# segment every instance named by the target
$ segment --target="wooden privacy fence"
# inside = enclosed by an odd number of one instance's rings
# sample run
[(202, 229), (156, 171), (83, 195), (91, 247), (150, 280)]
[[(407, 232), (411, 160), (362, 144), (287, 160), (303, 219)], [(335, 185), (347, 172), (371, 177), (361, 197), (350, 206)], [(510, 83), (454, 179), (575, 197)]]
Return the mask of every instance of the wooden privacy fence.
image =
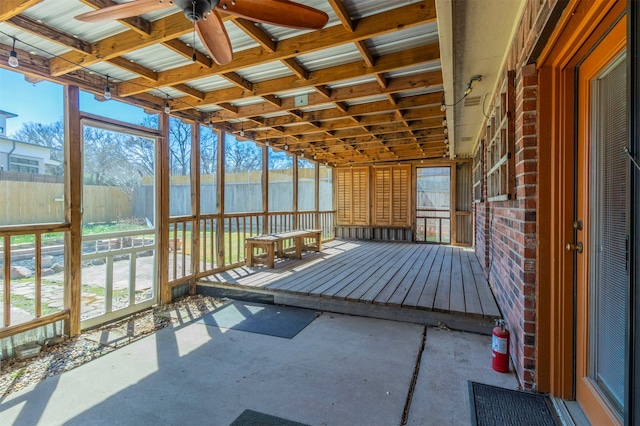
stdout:
[[(52, 223), (64, 221), (64, 184), (34, 182), (0, 181), (0, 200), (5, 200), (0, 206), (0, 225), (10, 225), (40, 223)], [(83, 220), (88, 223), (100, 223), (133, 217), (133, 209), (131, 196), (118, 187), (96, 186), (85, 186), (83, 197), (83, 203), (84, 209)]]

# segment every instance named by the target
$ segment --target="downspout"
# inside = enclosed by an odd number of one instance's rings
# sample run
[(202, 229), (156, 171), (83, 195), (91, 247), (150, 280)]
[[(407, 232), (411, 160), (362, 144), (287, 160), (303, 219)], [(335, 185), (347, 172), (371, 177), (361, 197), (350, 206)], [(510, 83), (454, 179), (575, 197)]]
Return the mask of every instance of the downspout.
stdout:
[(16, 149), (16, 141), (14, 140), (12, 140), (13, 147), (12, 148), (8, 153), (7, 156), (7, 171), (10, 171), (10, 167), (11, 163), (10, 164), (11, 155)]

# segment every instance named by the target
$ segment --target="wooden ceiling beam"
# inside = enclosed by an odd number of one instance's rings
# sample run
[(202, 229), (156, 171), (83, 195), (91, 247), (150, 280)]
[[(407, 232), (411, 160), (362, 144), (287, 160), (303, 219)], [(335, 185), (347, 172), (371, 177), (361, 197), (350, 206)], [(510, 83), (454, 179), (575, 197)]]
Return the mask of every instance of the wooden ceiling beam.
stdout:
[(2, 0), (0, 3), (0, 23), (8, 20), (11, 18), (20, 14), (29, 8), (41, 2), (43, 0)]
[(277, 48), (277, 43), (271, 39), (271, 37), (264, 31), (253, 21), (248, 20), (243, 18), (237, 18), (232, 21), (263, 48), (267, 51), (271, 53), (275, 52)]
[[(157, 87), (172, 85), (218, 73), (234, 71), (239, 69), (258, 65), (273, 61), (285, 59), (312, 52), (393, 32), (401, 28), (405, 29), (435, 21), (436, 17), (434, 0), (424, 0), (364, 18), (360, 20), (355, 31), (351, 33), (347, 32), (342, 26), (334, 26), (321, 30), (321, 38), (316, 31), (279, 41), (276, 52), (266, 52), (264, 48), (258, 47), (235, 53), (233, 61), (226, 65), (214, 67), (210, 70), (205, 70), (201, 67), (193, 64), (168, 70), (160, 73)], [(101, 49), (101, 53), (106, 57), (121, 49), (121, 54), (128, 52), (131, 41), (128, 36), (114, 41), (113, 36), (98, 43), (109, 45), (110, 49)], [(185, 25), (179, 21), (171, 24), (179, 34), (173, 34), (174, 31), (166, 31), (160, 35), (153, 32), (148, 38), (156, 37), (168, 39), (184, 34), (179, 32)], [(125, 95), (139, 93), (140, 87), (123, 82), (119, 92)], [(439, 49), (436, 43), (431, 45), (435, 52), (430, 55), (434, 59), (439, 59)], [(52, 72), (61, 72), (61, 69), (55, 68)], [(171, 25), (167, 22), (164, 26)]]
[(253, 91), (254, 87), (253, 83), (243, 78), (235, 72), (230, 72), (222, 74), (219, 75), (234, 84), (238, 87), (245, 89), (249, 91)]
[(141, 65), (126, 59), (123, 57), (117, 57), (111, 59), (107, 61), (113, 65), (128, 71), (142, 76), (149, 80), (153, 81), (157, 81), (158, 76), (156, 72), (145, 67)]
[(91, 44), (85, 41), (79, 39), (69, 34), (65, 33), (45, 24), (23, 15), (17, 15), (7, 20), (6, 22), (11, 25), (22, 30), (57, 43), (68, 48), (72, 49), (77, 52), (81, 52), (86, 54), (91, 53)]
[[(337, 81), (369, 76), (378, 69), (388, 71), (399, 69), (429, 61), (429, 53), (434, 46), (428, 45), (399, 52), (381, 57), (374, 69), (364, 69), (356, 63), (352, 63), (324, 69), (311, 73), (308, 81), (301, 80), (295, 76), (289, 76), (253, 84), (252, 96), (262, 96), (268, 94), (275, 94), (298, 88), (307, 88), (310, 82), (315, 85), (329, 84)], [(362, 84), (350, 89), (353, 94), (351, 98), (370, 96), (377, 94), (382, 94), (395, 91), (393, 85), (406, 84), (410, 81), (414, 88), (442, 85), (442, 73), (438, 71), (423, 73), (391, 80), (386, 88), (381, 88), (376, 82), (374, 87), (370, 84)], [(243, 97), (249, 94), (238, 94), (237, 90), (223, 89), (207, 93), (205, 100), (198, 104), (199, 107), (218, 102), (222, 99), (231, 100)], [(131, 81), (119, 83), (119, 92), (132, 85)], [(340, 90), (333, 90), (330, 101), (342, 101), (336, 94)], [(138, 87), (128, 93), (140, 93), (143, 88)], [(322, 97), (322, 103), (326, 103), (326, 98)], [(439, 56), (438, 52), (434, 51), (434, 55)], [(355, 89), (361, 90), (355, 93)]]
[(342, 0), (328, 0), (332, 8), (338, 17), (342, 24), (345, 29), (350, 32), (353, 32), (355, 28), (355, 22), (351, 19), (350, 15), (345, 6)]
[(360, 53), (366, 65), (371, 68), (375, 67), (376, 59), (371, 52), (367, 45), (365, 40), (359, 40), (354, 43), (356, 47)]
[[(88, 66), (147, 47), (157, 43), (161, 43), (189, 33), (194, 30), (192, 24), (186, 19), (182, 13), (177, 13), (151, 23), (151, 32), (147, 35), (141, 34), (134, 30), (129, 30), (93, 43), (92, 48), (93, 54), (86, 54), (78, 52), (68, 52), (50, 60), (50, 75), (55, 76), (60, 76), (78, 69), (83, 66)], [(186, 80), (174, 82), (176, 84), (185, 82)], [(202, 68), (202, 64), (194, 66)], [(154, 86), (154, 89), (162, 86)], [(165, 86), (173, 84), (162, 84)]]
[(301, 65), (300, 65), (298, 61), (293, 58), (287, 58), (280, 61), (285, 65), (299, 78), (304, 80), (308, 80), (309, 76), (309, 72)]
[(162, 43), (166, 47), (186, 58), (192, 61), (194, 53), (196, 58), (195, 62), (209, 68), (213, 67), (213, 62), (211, 58), (199, 51), (188, 45), (177, 38), (175, 39), (168, 40)]

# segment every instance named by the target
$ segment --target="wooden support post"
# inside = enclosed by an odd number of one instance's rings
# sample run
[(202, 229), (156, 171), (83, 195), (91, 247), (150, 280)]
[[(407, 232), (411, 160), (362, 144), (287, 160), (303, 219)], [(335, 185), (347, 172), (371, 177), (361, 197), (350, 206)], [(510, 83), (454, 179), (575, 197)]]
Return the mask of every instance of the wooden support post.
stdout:
[(167, 304), (171, 302), (171, 288), (169, 285), (169, 236), (170, 226), (169, 222), (170, 210), (170, 172), (169, 165), (170, 161), (169, 138), (169, 114), (159, 114), (159, 129), (162, 135), (158, 140), (156, 144), (156, 162), (157, 166), (156, 179), (156, 192), (158, 195), (156, 198), (156, 237), (158, 241), (157, 248), (157, 264), (161, 266), (158, 269), (158, 280), (160, 287), (160, 304)]
[(298, 156), (293, 154), (293, 205), (293, 212), (294, 220), (292, 230), (301, 228), (299, 222), (298, 203), (298, 184), (299, 180), (298, 165)]
[(225, 133), (221, 131), (217, 131), (218, 139), (217, 173), (216, 209), (219, 216), (216, 229), (217, 245), (217, 266), (220, 267), (224, 266), (225, 262), (225, 243), (224, 239), (225, 233), (224, 219), (225, 207), (224, 203), (225, 187)]
[(457, 162), (452, 162), (450, 166), (451, 186), (450, 192), (451, 197), (450, 202), (451, 209), (450, 214), (450, 245), (457, 245), (457, 212), (458, 208), (457, 203)]
[[(194, 221), (192, 225), (191, 234), (191, 272), (197, 276), (200, 271), (200, 201), (201, 197), (200, 190), (200, 142), (201, 136), (200, 127), (200, 123), (196, 122), (192, 124), (191, 175), (191, 212), (194, 217)], [(189, 290), (190, 295), (194, 295), (196, 291), (196, 281), (194, 279), (190, 281)]]
[(315, 191), (314, 208), (315, 212), (314, 219), (314, 228), (319, 230), (320, 226), (319, 200), (320, 194), (319, 196), (320, 184), (320, 164), (316, 161), (314, 170), (315, 176)]
[(263, 145), (262, 160), (263, 165), (262, 170), (262, 196), (263, 218), (263, 225), (262, 234), (267, 234), (269, 231), (268, 219), (269, 205), (269, 151), (268, 153), (269, 148)]
[(64, 125), (65, 143), (64, 155), (65, 159), (65, 219), (70, 225), (70, 230), (65, 235), (65, 280), (64, 307), (69, 310), (69, 318), (65, 327), (66, 334), (73, 336), (80, 334), (81, 326), (82, 244), (82, 158), (83, 154), (82, 131), (79, 109), (79, 88), (75, 86), (67, 86), (64, 91), (65, 127)]

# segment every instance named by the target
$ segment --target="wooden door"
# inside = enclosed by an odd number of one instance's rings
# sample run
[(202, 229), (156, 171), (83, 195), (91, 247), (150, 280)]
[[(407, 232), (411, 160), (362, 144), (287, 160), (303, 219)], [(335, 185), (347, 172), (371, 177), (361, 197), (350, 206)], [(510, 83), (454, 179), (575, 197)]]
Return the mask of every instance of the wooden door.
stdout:
[(623, 421), (625, 409), (625, 393), (628, 385), (626, 372), (629, 301), (628, 285), (629, 277), (626, 268), (626, 238), (628, 234), (628, 169), (624, 149), (627, 144), (627, 90), (625, 45), (626, 19), (622, 18), (604, 37), (578, 67), (577, 80), (578, 120), (576, 177), (576, 202), (575, 241), (568, 243), (566, 249), (575, 252), (576, 308), (576, 398), (593, 424), (618, 424)]

